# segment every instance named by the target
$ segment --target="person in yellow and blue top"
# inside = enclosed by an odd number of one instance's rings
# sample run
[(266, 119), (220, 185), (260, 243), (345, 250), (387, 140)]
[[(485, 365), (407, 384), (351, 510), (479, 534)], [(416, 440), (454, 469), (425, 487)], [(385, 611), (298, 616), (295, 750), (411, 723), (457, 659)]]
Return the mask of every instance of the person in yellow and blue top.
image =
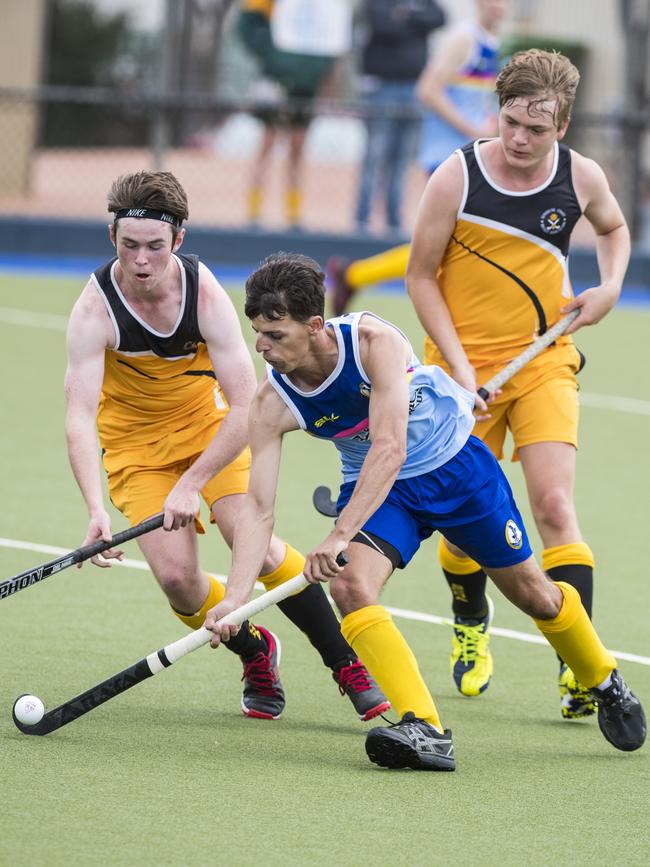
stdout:
[[(324, 320), (324, 275), (316, 262), (299, 254), (270, 255), (247, 280), (245, 310), (256, 334), (256, 348), (268, 364), (268, 374), (252, 402), (248, 425), (252, 462), (249, 490), (237, 521), (233, 558), (225, 598), (206, 615), (206, 627), (214, 631), (213, 647), (237, 634), (238, 628), (218, 621), (249, 598), (272, 533), (283, 440), (286, 433), (299, 429), (334, 444), (341, 455), (343, 479), (337, 503), (338, 517), (332, 531), (306, 557), (304, 575), (313, 585), (327, 580), (342, 618), (341, 631), (401, 717), (397, 723), (372, 729), (366, 737), (366, 752), (372, 762), (391, 768), (454, 771), (456, 764), (451, 731), (446, 729), (407, 642), (378, 598), (395, 567), (405, 569), (422, 542), (437, 529), (482, 564), (502, 593), (530, 616), (547, 640), (579, 676), (599, 704), (599, 724), (606, 739), (620, 750), (635, 750), (644, 743), (647, 728), (643, 709), (618, 672), (615, 660), (602, 644), (572, 585), (548, 579), (532, 556), (527, 534), (507, 480), (490, 450), (472, 434), (477, 394), (454, 381), (440, 367), (420, 365), (402, 331), (371, 313), (350, 314), (330, 320)], [(346, 550), (349, 564), (340, 568), (336, 557)]]
[[(501, 459), (506, 431), (510, 430), (525, 477), (531, 509), (543, 543), (542, 566), (552, 578), (575, 586), (589, 615), (592, 607), (594, 556), (581, 534), (573, 498), (578, 438), (578, 390), (576, 375), (583, 361), (570, 335), (581, 327), (597, 323), (612, 308), (620, 292), (629, 257), (630, 243), (624, 217), (599, 166), (563, 144), (579, 80), (579, 71), (561, 54), (533, 49), (515, 54), (500, 72), (496, 87), (499, 103), (499, 136), (482, 138), (456, 151), (433, 173), (423, 196), (415, 226), (406, 285), (425, 332), (425, 362), (442, 365), (462, 386), (473, 391), (573, 308), (581, 311), (564, 336), (515, 375), (487, 406), (480, 398), (476, 435)], [(489, 685), (493, 664), (487, 644), (490, 615), (484, 564), (448, 538), (439, 548), (440, 561), (452, 592), (457, 625), (452, 663), (456, 684), (465, 695), (477, 695)], [(571, 232), (582, 214), (595, 229), (600, 282), (574, 298), (567, 261)], [(593, 696), (563, 658), (559, 670), (560, 708), (564, 719), (594, 714)]]
[[(99, 455), (95, 439), (98, 432), (111, 501), (133, 525), (154, 514), (164, 512), (164, 527), (138, 538), (138, 544), (176, 616), (191, 629), (202, 627), (206, 613), (224, 596), (223, 584), (200, 568), (196, 532), (204, 532), (198, 513), (202, 498), (225, 541), (231, 546), (237, 517), (248, 483), (250, 456), (247, 446), (247, 416), (256, 381), (252, 360), (244, 342), (239, 321), (229, 297), (208, 268), (194, 256), (180, 253), (188, 210), (186, 193), (172, 173), (143, 171), (117, 178), (110, 191), (108, 209), (115, 217), (108, 230), (117, 255), (94, 272), (73, 309), (68, 328), (68, 346), (66, 434), (71, 464), (90, 516), (84, 544), (111, 537), (110, 519), (103, 501)], [(279, 604), (284, 614), (306, 634), (361, 719), (370, 719), (390, 706), (342, 636), (339, 624), (322, 589), (311, 587)], [(246, 716), (277, 720), (286, 705), (278, 670), (281, 642), (270, 630), (250, 624), (227, 647), (241, 656), (244, 667), (242, 709)], [(305, 558), (292, 547), (273, 535), (260, 565), (260, 579), (269, 590), (302, 572)], [(98, 565), (107, 565), (122, 552), (110, 550), (92, 560)]]

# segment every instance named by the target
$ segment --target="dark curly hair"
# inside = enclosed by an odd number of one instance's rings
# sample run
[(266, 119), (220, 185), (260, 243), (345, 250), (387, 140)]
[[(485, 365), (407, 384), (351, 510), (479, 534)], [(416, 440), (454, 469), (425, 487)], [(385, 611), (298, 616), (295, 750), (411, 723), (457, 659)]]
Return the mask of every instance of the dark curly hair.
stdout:
[(266, 258), (256, 270), (247, 279), (245, 287), (246, 296), (245, 311), (247, 318), (253, 319), (260, 315), (269, 320), (277, 320), (289, 315), (296, 321), (304, 322), (313, 316), (324, 316), (325, 293), (324, 284), (325, 275), (316, 261), (306, 256), (296, 253), (278, 252)]

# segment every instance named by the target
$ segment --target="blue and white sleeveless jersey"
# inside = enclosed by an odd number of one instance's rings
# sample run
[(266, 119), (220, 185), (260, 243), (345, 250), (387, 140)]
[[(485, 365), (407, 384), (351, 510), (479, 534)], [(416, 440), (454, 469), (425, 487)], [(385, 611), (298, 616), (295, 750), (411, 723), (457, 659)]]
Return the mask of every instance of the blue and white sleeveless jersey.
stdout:
[[(497, 37), (483, 29), (477, 22), (470, 21), (459, 25), (458, 29), (469, 32), (472, 40), (472, 48), (466, 61), (445, 89), (447, 97), (464, 119), (471, 125), (481, 126), (498, 113), (498, 102), (494, 89), (499, 68), (500, 43)], [(434, 112), (426, 112), (423, 121), (418, 162), (427, 172), (431, 172), (458, 148), (466, 144), (467, 138), (458, 130)]]
[[(330, 376), (314, 390), (307, 392), (296, 387), (287, 376), (279, 373), (267, 364), (268, 379), (296, 419), (302, 429), (319, 438), (332, 440), (340, 453), (344, 482), (356, 480), (371, 444), (369, 433), (369, 403), (371, 384), (361, 362), (358, 330), (361, 317), (367, 315), (386, 322), (368, 311), (344, 315), (327, 321), (325, 326), (334, 329), (338, 345), (338, 361)], [(474, 395), (456, 383), (438, 366), (423, 366), (411, 351), (412, 359), (404, 374), (408, 377), (410, 398), (407, 434), (407, 456), (397, 478), (404, 479), (427, 473), (441, 466), (457, 454), (466, 442), (474, 425), (473, 409)], [(399, 332), (409, 346), (406, 336), (390, 323), (386, 323)]]

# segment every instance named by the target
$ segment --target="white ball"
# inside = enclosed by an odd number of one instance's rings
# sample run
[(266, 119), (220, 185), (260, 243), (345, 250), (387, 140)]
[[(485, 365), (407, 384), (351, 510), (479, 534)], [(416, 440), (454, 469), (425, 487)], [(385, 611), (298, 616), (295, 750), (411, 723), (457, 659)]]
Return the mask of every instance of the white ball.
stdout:
[(45, 710), (43, 702), (37, 697), (33, 695), (23, 695), (17, 699), (14, 705), (14, 713), (17, 720), (23, 724), (28, 725), (34, 725), (41, 721), (44, 715)]

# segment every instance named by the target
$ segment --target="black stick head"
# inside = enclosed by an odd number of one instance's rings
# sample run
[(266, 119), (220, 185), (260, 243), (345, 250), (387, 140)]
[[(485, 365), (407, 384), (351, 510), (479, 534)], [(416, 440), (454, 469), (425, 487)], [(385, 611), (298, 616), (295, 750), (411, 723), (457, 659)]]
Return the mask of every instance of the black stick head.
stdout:
[(312, 498), (313, 505), (319, 513), (325, 516), (334, 518), (338, 515), (335, 502), (333, 501), (329, 487), (321, 485), (316, 488), (313, 493)]

